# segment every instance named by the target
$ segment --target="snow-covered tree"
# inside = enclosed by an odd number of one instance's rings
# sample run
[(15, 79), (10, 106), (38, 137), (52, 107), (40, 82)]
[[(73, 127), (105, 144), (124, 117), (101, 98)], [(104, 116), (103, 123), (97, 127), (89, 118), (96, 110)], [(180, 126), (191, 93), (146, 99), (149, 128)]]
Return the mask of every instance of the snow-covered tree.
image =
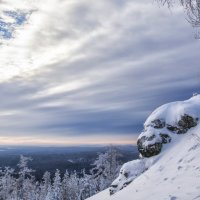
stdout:
[(118, 161), (118, 158), (120, 155), (116, 148), (112, 146), (110, 146), (107, 152), (99, 154), (98, 158), (96, 159), (94, 163), (93, 162), (94, 167), (91, 171), (92, 177), (96, 182), (95, 181), (96, 186), (96, 190), (97, 192), (101, 191), (109, 186), (112, 182), (117, 176), (120, 168), (121, 167)]
[(67, 169), (63, 177), (62, 184), (62, 192), (63, 200), (68, 200), (69, 198), (69, 182), (70, 176), (68, 171)]
[(88, 198), (96, 193), (96, 189), (95, 184), (96, 186), (96, 180), (94, 180), (92, 176), (85, 173), (85, 171), (82, 172), (82, 177), (80, 179), (80, 186), (81, 184), (80, 193), (80, 199), (83, 200)]
[(35, 171), (28, 167), (28, 162), (32, 160), (31, 158), (21, 155), (20, 158), (20, 160), (17, 166), (18, 166), (19, 170), (18, 174), (19, 176), (17, 180), (17, 192), (20, 199), (28, 199), (29, 195), (32, 191), (34, 187), (33, 185), (34, 181), (34, 176), (33, 178), (32, 173)]
[(60, 171), (57, 169), (55, 173), (55, 174), (53, 182), (53, 196), (54, 200), (62, 200), (62, 196), (61, 183)]
[(51, 176), (49, 172), (45, 172), (43, 176), (42, 181), (40, 184), (40, 198), (41, 200), (46, 198), (47, 195), (50, 190), (49, 189), (51, 188), (49, 188), (51, 185)]
[(52, 187), (53, 186), (49, 185), (47, 191), (47, 196), (46, 194), (45, 200), (54, 200), (53, 192)]
[(116, 177), (119, 167), (120, 167), (117, 159), (119, 155), (117, 151), (114, 147), (110, 147), (106, 153), (99, 154), (97, 159), (94, 163), (94, 167), (91, 171), (91, 174), (86, 174), (84, 170), (78, 174), (75, 170), (73, 173), (69, 173), (67, 170), (62, 179), (59, 171), (57, 169), (54, 176), (52, 180), (50, 172), (45, 172), (41, 181), (36, 181), (32, 169), (28, 167), (28, 162), (32, 160), (30, 157), (20, 156), (20, 160), (18, 165), (18, 170), (15, 170), (8, 167), (0, 170), (0, 200), (84, 200), (89, 197), (102, 190), (109, 186)]
[(6, 166), (4, 170), (0, 170), (0, 197), (1, 197), (0, 199), (8, 199), (6, 200), (12, 199), (13, 196), (12, 195), (14, 189), (16, 184), (16, 181), (13, 176), (14, 174), (14, 169), (7, 167)]

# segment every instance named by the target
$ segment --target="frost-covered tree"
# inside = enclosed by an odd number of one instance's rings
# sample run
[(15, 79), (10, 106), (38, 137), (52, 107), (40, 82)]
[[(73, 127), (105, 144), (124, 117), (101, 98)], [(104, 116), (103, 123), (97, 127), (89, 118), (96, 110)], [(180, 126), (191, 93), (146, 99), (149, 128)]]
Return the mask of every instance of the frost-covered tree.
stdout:
[(107, 171), (107, 175), (109, 182), (112, 182), (116, 177), (116, 176), (118, 173), (121, 167), (121, 166), (118, 160), (120, 156), (121, 157), (122, 156), (119, 152), (116, 147), (110, 146), (107, 152), (108, 156), (108, 160), (107, 163), (108, 161)]
[(49, 189), (51, 188), (49, 188), (51, 185), (51, 176), (49, 172), (45, 172), (43, 176), (42, 181), (40, 184), (40, 198), (41, 200), (46, 198), (47, 195), (50, 190)]
[(57, 169), (55, 173), (55, 175), (53, 183), (53, 196), (54, 200), (63, 200), (62, 197), (61, 182), (60, 171)]
[(28, 162), (33, 160), (31, 159), (33, 158), (23, 156), (22, 154), (20, 157), (20, 160), (18, 164), (17, 165), (19, 169), (19, 174), (20, 176), (23, 180), (27, 177), (31, 177), (33, 172), (35, 171), (33, 170), (32, 169), (28, 167)]
[(67, 169), (63, 177), (62, 184), (62, 192), (63, 200), (68, 200), (69, 198), (69, 188), (70, 190), (69, 185), (70, 176), (68, 171)]
[(77, 174), (75, 170), (73, 173), (69, 174), (69, 173), (66, 169), (66, 171), (63, 178), (62, 185), (62, 190), (63, 200), (73, 200), (75, 199), (80, 200), (81, 193), (81, 189), (82, 185), (81, 186), (82, 181), (81, 183), (81, 179)]
[(98, 158), (96, 159), (94, 163), (93, 162), (94, 167), (91, 171), (92, 177), (95, 181), (96, 187), (96, 192), (98, 192), (108, 187), (117, 176), (120, 168), (121, 167), (118, 161), (118, 157), (120, 157), (121, 156), (115, 147), (111, 146), (110, 146), (107, 152), (99, 154)]
[(69, 200), (71, 200), (75, 199), (80, 200), (80, 179), (77, 174), (76, 171), (74, 173), (70, 174), (70, 178), (68, 183), (69, 193), (69, 197), (68, 195)]
[(92, 176), (85, 173), (85, 171), (82, 172), (82, 177), (80, 179), (80, 186), (81, 184), (80, 191), (80, 199), (83, 200), (88, 198), (96, 193), (96, 189), (95, 184), (96, 186), (96, 182), (95, 178), (94, 180)]
[(17, 192), (20, 199), (30, 199), (29, 196), (33, 189), (34, 189), (34, 184), (33, 186), (34, 180), (34, 176), (33, 178), (32, 173), (35, 171), (28, 167), (28, 162), (32, 160), (31, 158), (21, 155), (20, 158), (20, 160), (17, 166), (18, 166), (19, 170), (18, 174), (19, 176), (17, 180)]
[(36, 181), (32, 169), (28, 167), (28, 163), (33, 159), (24, 156), (20, 156), (20, 160), (18, 165), (18, 170), (15, 170), (8, 167), (0, 170), (0, 200), (84, 200), (109, 186), (116, 176), (119, 168), (119, 164), (117, 160), (119, 154), (115, 148), (110, 147), (106, 153), (99, 154), (98, 158), (94, 163), (94, 167), (91, 171), (91, 174), (86, 174), (84, 170), (78, 174), (76, 171), (70, 174), (67, 170), (62, 179), (59, 171), (57, 169), (52, 180), (50, 172), (45, 172), (41, 181)]
[(53, 186), (49, 185), (47, 191), (47, 196), (46, 194), (45, 200), (54, 200), (53, 192), (52, 187)]
[(1, 199), (6, 199), (8, 200), (14, 198), (14, 196), (12, 194), (14, 189), (16, 185), (16, 181), (14, 177), (13, 178), (14, 170), (14, 169), (7, 167), (6, 166), (4, 170), (0, 170), (0, 195)]

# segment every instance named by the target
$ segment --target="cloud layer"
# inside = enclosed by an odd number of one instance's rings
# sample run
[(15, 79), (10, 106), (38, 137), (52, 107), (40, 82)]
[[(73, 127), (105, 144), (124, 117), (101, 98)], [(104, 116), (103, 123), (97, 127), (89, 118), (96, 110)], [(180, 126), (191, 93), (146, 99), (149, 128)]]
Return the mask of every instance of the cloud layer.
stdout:
[(1, 103), (0, 108), (0, 142), (5, 143), (13, 143), (17, 136), (17, 144), (34, 144), (39, 143), (43, 144), (108, 143), (129, 142), (133, 144), (141, 128), (144, 121), (153, 109), (162, 104), (171, 101), (189, 98), (193, 92), (198, 92), (200, 84), (199, 49), (199, 41), (194, 39), (194, 32), (184, 18), (184, 14), (181, 8), (177, 7), (170, 12), (167, 8), (161, 7), (146, 0), (142, 1), (120, 0), (103, 1), (79, 0), (26, 1), (19, 5), (10, 0), (4, 0), (0, 2), (2, 12), (19, 10), (31, 14), (26, 23), (19, 27), (16, 27), (14, 37), (8, 41), (2, 40), (0, 48), (1, 55), (0, 60), (0, 92)]

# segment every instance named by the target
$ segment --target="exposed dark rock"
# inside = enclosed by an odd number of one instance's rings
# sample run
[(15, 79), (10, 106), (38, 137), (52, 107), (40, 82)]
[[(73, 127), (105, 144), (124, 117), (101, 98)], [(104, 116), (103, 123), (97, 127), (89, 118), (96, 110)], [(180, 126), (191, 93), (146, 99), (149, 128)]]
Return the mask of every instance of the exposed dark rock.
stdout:
[(125, 183), (124, 184), (122, 189), (131, 183), (133, 181), (130, 181)]
[[(150, 141), (150, 138), (145, 136), (144, 136), (140, 138), (139, 138), (137, 142), (138, 150), (144, 158), (145, 157), (149, 157), (157, 155), (161, 152), (162, 146), (162, 142), (157, 140), (154, 144), (150, 144), (146, 146), (144, 146), (145, 141)], [(151, 135), (152, 139), (154, 138)]]
[(180, 134), (185, 134), (188, 130), (189, 129), (185, 129), (181, 128), (175, 133)]
[(166, 128), (170, 131), (177, 133), (180, 129), (179, 127), (178, 129), (178, 127), (167, 124), (166, 123)]
[(164, 144), (172, 142), (171, 141), (171, 137), (167, 134), (164, 133), (160, 133), (161, 139), (162, 137), (162, 143)]
[(144, 138), (148, 141), (151, 141), (156, 137), (153, 133), (151, 136)]
[(138, 148), (138, 149), (142, 156), (145, 157), (150, 157), (159, 154), (162, 148), (162, 144), (170, 143), (172, 138), (171, 139), (170, 132), (172, 132), (175, 134), (182, 134), (186, 133), (189, 129), (196, 126), (198, 122), (199, 119), (191, 116), (187, 114), (184, 114), (179, 121), (173, 124), (174, 125), (169, 124), (165, 124), (167, 123), (162, 119), (157, 119), (153, 120), (150, 124), (146, 125), (141, 138), (140, 136), (137, 142)]
[(186, 133), (189, 129), (196, 126), (198, 122), (198, 118), (194, 118), (186, 114), (185, 115), (184, 114), (178, 122), (176, 126), (173, 126), (168, 124), (167, 123), (166, 128), (169, 130), (177, 134), (182, 134)]
[(151, 122), (151, 123), (154, 128), (159, 129), (166, 127), (165, 126), (165, 121), (161, 119), (157, 119)]
[(128, 172), (125, 172), (124, 175), (127, 179), (128, 177)]
[(117, 188), (119, 186), (117, 185), (111, 185), (112, 188)]
[[(111, 194), (112, 196), (115, 192), (115, 189), (114, 191), (115, 187), (114, 188), (112, 184), (109, 189), (110, 196)], [(117, 186), (116, 185), (116, 187), (117, 187)]]
[(187, 130), (191, 128), (196, 126), (198, 121), (198, 118), (194, 118), (186, 114), (185, 115), (184, 114), (178, 122), (178, 124), (182, 129), (186, 129)]

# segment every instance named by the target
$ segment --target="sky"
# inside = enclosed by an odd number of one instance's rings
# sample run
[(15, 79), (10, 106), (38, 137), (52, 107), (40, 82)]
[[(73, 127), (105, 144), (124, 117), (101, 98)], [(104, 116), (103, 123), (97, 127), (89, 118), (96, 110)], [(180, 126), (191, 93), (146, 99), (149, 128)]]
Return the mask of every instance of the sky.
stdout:
[(188, 23), (183, 8), (177, 5), (169, 10), (166, 6), (159, 5), (156, 1), (142, 0), (97, 0), (0, 0), (0, 120), (0, 145), (55, 145), (110, 144), (135, 144), (138, 136), (142, 130), (144, 121), (152, 111), (159, 106), (170, 101), (185, 100), (200, 90), (200, 76), (199, 55), (200, 49), (199, 40), (195, 39), (196, 30)]

